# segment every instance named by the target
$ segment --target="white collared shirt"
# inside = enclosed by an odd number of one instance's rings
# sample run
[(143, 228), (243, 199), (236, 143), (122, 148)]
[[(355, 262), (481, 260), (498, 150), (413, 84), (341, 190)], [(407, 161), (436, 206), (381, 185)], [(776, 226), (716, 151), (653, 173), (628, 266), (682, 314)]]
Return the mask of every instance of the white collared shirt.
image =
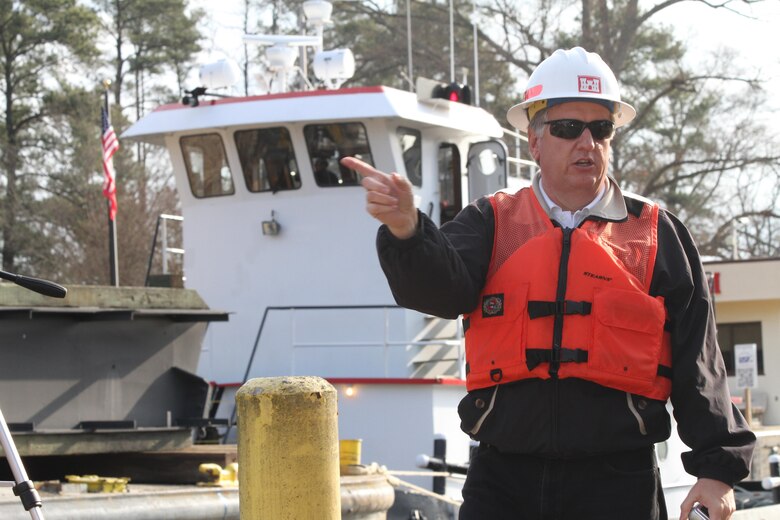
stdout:
[(573, 212), (564, 210), (551, 199), (545, 191), (540, 178), (539, 187), (542, 195), (550, 211), (550, 217), (566, 228), (575, 228), (586, 218), (590, 215), (590, 210), (599, 203), (606, 191), (606, 187), (604, 183), (595, 197), (590, 203), (581, 209)]

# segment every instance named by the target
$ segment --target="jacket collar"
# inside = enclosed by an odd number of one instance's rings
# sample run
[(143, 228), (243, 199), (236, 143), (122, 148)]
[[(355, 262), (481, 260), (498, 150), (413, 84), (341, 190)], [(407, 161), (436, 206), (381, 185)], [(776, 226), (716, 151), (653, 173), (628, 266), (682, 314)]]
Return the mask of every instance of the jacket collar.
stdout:
[[(615, 221), (617, 222), (626, 220), (628, 213), (622, 192), (613, 177), (607, 176), (607, 187), (606, 191), (599, 201), (588, 210), (588, 218), (595, 218), (600, 220)], [(541, 171), (537, 172), (532, 181), (532, 189), (538, 201), (548, 216), (551, 216), (551, 209), (547, 203), (541, 189)]]

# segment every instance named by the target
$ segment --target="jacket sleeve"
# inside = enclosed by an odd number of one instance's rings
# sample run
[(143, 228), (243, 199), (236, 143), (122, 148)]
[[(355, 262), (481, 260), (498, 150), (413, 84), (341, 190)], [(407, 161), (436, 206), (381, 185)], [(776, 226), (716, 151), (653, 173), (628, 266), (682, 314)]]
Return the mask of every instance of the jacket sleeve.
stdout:
[(657, 260), (650, 293), (664, 296), (671, 328), (673, 381), (671, 399), (680, 437), (692, 450), (681, 455), (686, 472), (700, 478), (712, 478), (732, 485), (748, 476), (755, 438), (741, 414), (731, 402), (725, 366), (717, 340), (716, 326), (706, 278), (697, 249), (689, 232), (679, 220), (668, 212), (662, 211), (659, 217)]
[(492, 253), (494, 224), (492, 206), (487, 198), (482, 198), (462, 210), (453, 221), (447, 223), (440, 229), (425, 215), (420, 211), (418, 231), (414, 236), (405, 240), (396, 239), (385, 226), (381, 226), (377, 235), (377, 247), (380, 264), (385, 274), (396, 302), (401, 306), (447, 319), (454, 319), (475, 307), (484, 282)]

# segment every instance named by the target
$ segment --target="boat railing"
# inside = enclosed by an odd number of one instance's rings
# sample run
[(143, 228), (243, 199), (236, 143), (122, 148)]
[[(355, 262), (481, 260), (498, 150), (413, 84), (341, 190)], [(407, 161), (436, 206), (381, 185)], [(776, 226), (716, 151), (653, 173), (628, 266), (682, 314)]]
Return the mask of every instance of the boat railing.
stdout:
[[(250, 374), (271, 313), (276, 312), (292, 312), (294, 318), (297, 311), (343, 311), (356, 310), (360, 311), (379, 310), (384, 311), (384, 332), (382, 341), (370, 342), (361, 341), (357, 342), (301, 342), (293, 341), (293, 348), (305, 348), (324, 347), (328, 348), (351, 347), (382, 347), (384, 351), (385, 376), (387, 376), (387, 365), (386, 358), (389, 347), (439, 345), (457, 345), (457, 360), (461, 378), (465, 380), (464, 365), (463, 329), (458, 319), (455, 337), (451, 339), (440, 338), (429, 340), (394, 341), (389, 338), (390, 327), (390, 311), (408, 311), (404, 308), (396, 305), (294, 305), (290, 306), (268, 306), (264, 310), (241, 384), (249, 380)], [(223, 442), (227, 442), (230, 437), (231, 430), (236, 418), (236, 410), (233, 406), (226, 430), (222, 436)], [(295, 329), (296, 324), (293, 318), (291, 328)], [(225, 386), (238, 386), (237, 383)], [(217, 413), (215, 408), (211, 413)]]
[[(522, 158), (522, 149), (525, 143), (529, 142), (527, 136), (520, 133), (513, 129), (506, 128), (502, 127), (502, 131), (506, 137), (506, 141), (511, 143), (515, 154), (510, 154), (507, 158), (507, 162), (515, 167), (508, 174), (518, 179), (530, 182), (538, 166), (536, 162), (532, 160)], [(523, 168), (528, 168), (528, 176), (523, 176)]]
[[(390, 316), (392, 311), (408, 311), (404, 308), (396, 305), (305, 305), (303, 306), (269, 306), (265, 308), (245, 371), (243, 381), (248, 380), (271, 313), (276, 312), (285, 312), (292, 313), (291, 324), (291, 345), (293, 349), (292, 364), (292, 374), (296, 374), (295, 357), (295, 349), (366, 347), (383, 349), (383, 363), (384, 377), (389, 377), (388, 364), (388, 353), (390, 348), (405, 347), (424, 347), (430, 345), (443, 345), (455, 347), (457, 351), (458, 377), (465, 378), (463, 371), (464, 363), (463, 330), (458, 320), (456, 330), (452, 337), (439, 337), (428, 339), (422, 339), (425, 335), (425, 329), (410, 340), (398, 339), (391, 339), (390, 334), (392, 327)], [(342, 340), (316, 341), (308, 341), (297, 339), (296, 334), (298, 327), (298, 315), (300, 311), (372, 311), (379, 310), (383, 312), (383, 329), (381, 339), (365, 341)]]
[[(179, 287), (183, 287), (183, 281), (181, 264), (184, 253), (184, 249), (169, 246), (169, 241), (168, 222), (172, 222), (183, 223), (183, 217), (178, 215), (160, 214), (157, 219), (149, 256), (144, 286), (156, 286)], [(152, 275), (152, 268), (155, 255), (157, 248), (158, 236), (160, 240), (161, 273), (157, 275)], [(170, 272), (170, 264), (172, 258), (177, 258), (176, 264), (180, 267), (175, 268), (173, 273)]]

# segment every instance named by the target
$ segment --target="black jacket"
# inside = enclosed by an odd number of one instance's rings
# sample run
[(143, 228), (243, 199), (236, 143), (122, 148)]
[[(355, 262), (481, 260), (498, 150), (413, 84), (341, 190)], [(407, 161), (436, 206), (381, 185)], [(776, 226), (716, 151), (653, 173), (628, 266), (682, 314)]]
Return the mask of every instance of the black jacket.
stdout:
[[(724, 363), (718, 345), (706, 278), (693, 240), (685, 226), (670, 213), (661, 209), (658, 227), (658, 250), (650, 294), (664, 297), (671, 324), (673, 367), (672, 403), (680, 437), (692, 450), (683, 454), (683, 464), (690, 474), (734, 484), (748, 475), (755, 437), (730, 399)], [(461, 428), (475, 439), (492, 445), (502, 451), (533, 454), (549, 457), (577, 457), (649, 446), (669, 438), (671, 426), (666, 403), (607, 388), (585, 380), (569, 378), (541, 380), (531, 379), (470, 392), (460, 403)], [(440, 229), (421, 212), (418, 234), (406, 240), (398, 240), (382, 225), (376, 238), (380, 262), (398, 305), (451, 320), (476, 308), (491, 260), (494, 232), (494, 214), (487, 196), (466, 207), (457, 217)], [(624, 196), (628, 212), (638, 212), (644, 201)]]

